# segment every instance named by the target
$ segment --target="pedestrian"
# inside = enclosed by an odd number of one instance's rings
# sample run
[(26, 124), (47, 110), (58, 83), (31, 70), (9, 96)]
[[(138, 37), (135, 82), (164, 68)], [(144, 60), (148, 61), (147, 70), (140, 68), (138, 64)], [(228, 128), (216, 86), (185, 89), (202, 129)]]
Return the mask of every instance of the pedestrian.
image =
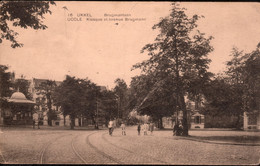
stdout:
[(33, 118), (33, 129), (35, 129), (35, 120)]
[(113, 121), (111, 119), (108, 124), (109, 134), (110, 135), (112, 136), (113, 128)]
[(177, 135), (175, 136), (179, 135), (179, 131), (178, 133), (179, 128), (179, 124), (180, 123), (176, 122), (173, 128), (173, 136)]
[(39, 124), (39, 119), (40, 121), (38, 113), (34, 113), (33, 116), (33, 127), (34, 129), (36, 124), (38, 127), (38, 129), (40, 129)]
[(147, 135), (148, 126), (147, 123), (144, 123), (143, 126), (144, 135)]
[(138, 135), (140, 135), (141, 127), (140, 123), (138, 123), (137, 130), (138, 131)]
[(152, 135), (153, 135), (154, 125), (152, 121), (149, 126), (151, 134)]
[(125, 126), (124, 122), (123, 121), (121, 125), (122, 131), (122, 135), (126, 135)]
[(183, 128), (182, 123), (180, 123), (179, 128), (179, 135), (182, 136), (183, 134)]
[(40, 119), (39, 117), (37, 123), (38, 129), (40, 129)]

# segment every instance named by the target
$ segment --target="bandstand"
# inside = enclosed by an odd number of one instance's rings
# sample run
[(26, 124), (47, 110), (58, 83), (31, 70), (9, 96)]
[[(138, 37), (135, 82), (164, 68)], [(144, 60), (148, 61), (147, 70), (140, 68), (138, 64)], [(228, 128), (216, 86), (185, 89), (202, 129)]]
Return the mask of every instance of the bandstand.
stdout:
[(6, 125), (29, 125), (33, 124), (33, 111), (35, 103), (35, 102), (32, 101), (27, 99), (26, 98), (24, 94), (20, 92), (16, 92), (12, 94), (12, 96), (6, 101), (8, 101), (7, 108), (3, 109), (2, 111), (3, 124)]

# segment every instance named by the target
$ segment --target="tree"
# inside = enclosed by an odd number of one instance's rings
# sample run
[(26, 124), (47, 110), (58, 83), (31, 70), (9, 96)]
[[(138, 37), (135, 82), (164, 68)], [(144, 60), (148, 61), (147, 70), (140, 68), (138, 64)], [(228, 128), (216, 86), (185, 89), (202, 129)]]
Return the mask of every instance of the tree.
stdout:
[(237, 49), (239, 48), (233, 47), (230, 55), (232, 58), (231, 60), (227, 62), (227, 69), (226, 73), (228, 77), (228, 82), (230, 87), (230, 91), (229, 100), (232, 101), (227, 111), (232, 114), (236, 116), (237, 116), (236, 129), (240, 129), (242, 125), (242, 122), (240, 122), (240, 117), (242, 117), (244, 112), (243, 105), (244, 82), (243, 79), (244, 70), (243, 68), (245, 59), (247, 59), (247, 56), (243, 53), (244, 52)]
[[(206, 56), (214, 49), (210, 44), (211, 37), (206, 38), (204, 33), (197, 30), (193, 36), (192, 34), (197, 26), (196, 22), (201, 17), (195, 14), (190, 19), (185, 13), (186, 9), (177, 7), (180, 5), (173, 3), (171, 12), (169, 16), (161, 19), (159, 23), (153, 26), (153, 29), (160, 29), (160, 34), (156, 38), (154, 43), (145, 45), (141, 52), (147, 51), (150, 58), (147, 60), (135, 65), (134, 68), (141, 68), (144, 73), (156, 73), (153, 75), (163, 80), (167, 80), (176, 86), (172, 91), (175, 96), (177, 105), (183, 113), (183, 119), (184, 135), (188, 135), (187, 111), (184, 96), (188, 93), (193, 93), (192, 88), (193, 82), (199, 81), (203, 83), (209, 81), (208, 65), (210, 61)], [(201, 91), (194, 91), (198, 94)]]
[(11, 75), (14, 73), (8, 72), (7, 73), (8, 67), (4, 65), (0, 65), (0, 109), (2, 109), (6, 107), (7, 107), (7, 102), (6, 98), (11, 96), (12, 90), (10, 89), (14, 86), (13, 85), (11, 81)]
[(254, 110), (260, 110), (260, 43), (258, 43), (256, 50), (255, 50), (244, 56), (248, 57), (245, 62), (244, 64), (243, 71), (243, 82), (244, 86), (243, 105), (244, 111), (249, 112), (250, 112)]
[(237, 117), (237, 121), (234, 125), (234, 127), (241, 128), (241, 121), (240, 121), (243, 111), (241, 110), (242, 106), (242, 100), (241, 95), (242, 97), (243, 93), (242, 89), (238, 89), (233, 86), (230, 82), (231, 81), (229, 77), (216, 77), (215, 79), (210, 82), (206, 89), (207, 89), (204, 93), (204, 94), (206, 101), (205, 101), (203, 110), (204, 114), (206, 114), (214, 117), (215, 116), (226, 116), (230, 117), (233, 116)]
[(52, 1), (1, 1), (0, 4), (0, 31), (1, 35), (0, 39), (0, 43), (2, 43), (2, 39), (4, 39), (8, 40), (12, 43), (11, 46), (12, 48), (21, 47), (23, 46), (23, 44), (18, 42), (16, 38), (18, 34), (18, 33), (11, 29), (8, 23), (12, 21), (12, 26), (16, 27), (18, 26), (26, 29), (28, 27), (32, 28), (36, 30), (40, 29), (44, 29), (43, 30), (47, 28), (47, 26), (43, 24), (44, 15), (48, 13), (52, 14), (51, 13), (50, 9), (49, 11), (50, 5), (56, 4)]
[(232, 59), (227, 62), (227, 69), (226, 73), (230, 81), (229, 83), (232, 89), (233, 97), (234, 99), (232, 105), (236, 110), (231, 109), (228, 111), (234, 112), (238, 118), (237, 124), (237, 128), (241, 127), (242, 122), (239, 122), (241, 116), (242, 117), (244, 112), (250, 112), (254, 110), (258, 110), (260, 105), (258, 101), (259, 99), (259, 95), (260, 89), (259, 85), (260, 73), (257, 69), (259, 69), (260, 59), (260, 53), (259, 51), (260, 45), (259, 43), (256, 49), (250, 53), (243, 53), (243, 51), (239, 51), (238, 48), (233, 48), (231, 53)]
[(119, 109), (118, 107), (118, 118), (126, 119), (128, 114), (127, 113), (127, 92), (128, 90), (126, 82), (122, 79), (118, 78), (115, 81), (116, 85), (114, 89), (115, 94), (117, 95), (118, 105)]
[(11, 77), (12, 73), (11, 72), (7, 72), (8, 68), (8, 67), (4, 65), (0, 65), (0, 81), (1, 79), (0, 84), (0, 94), (1, 98), (4, 97), (10, 97), (12, 92), (11, 87), (13, 86), (11, 81)]
[(95, 125), (95, 128), (98, 129), (98, 119), (100, 116), (100, 105), (100, 101), (99, 101), (101, 96), (100, 87), (99, 87), (94, 83), (87, 79), (81, 79), (79, 83), (80, 83), (79, 85), (81, 89), (82, 94), (80, 98), (79, 97), (80, 103), (81, 104), (77, 107), (81, 107), (80, 108), (81, 115), (91, 118)]
[(62, 115), (63, 113), (64, 117), (68, 115), (70, 116), (71, 124), (71, 129), (74, 129), (75, 123), (75, 118), (82, 117), (80, 116), (85, 116), (90, 118), (94, 121), (96, 128), (98, 125), (97, 119), (98, 115), (97, 102), (100, 97), (100, 88), (90, 81), (91, 80), (85, 79), (79, 79), (67, 75), (65, 80), (59, 86), (55, 88), (53, 95), (53, 97), (55, 105), (61, 107)]
[(227, 62), (227, 70), (222, 77), (218, 77), (211, 81), (208, 85), (204, 93), (206, 100), (206, 104), (204, 110), (207, 113), (213, 115), (232, 115), (237, 117), (237, 121), (235, 125), (238, 130), (242, 127), (242, 121), (241, 120), (244, 112), (251, 112), (255, 110), (259, 110), (260, 102), (259, 104), (260, 95), (259, 97), (260, 91), (260, 67), (260, 51), (259, 53), (260, 43), (255, 51), (246, 54), (239, 50), (238, 48), (234, 47), (231, 52), (231, 60)]
[[(141, 115), (149, 115), (153, 120), (158, 122), (158, 126), (159, 128), (163, 128), (162, 123), (162, 118), (165, 116), (170, 116), (172, 113), (172, 109), (175, 107), (176, 103), (172, 94), (172, 84), (165, 82), (167, 81), (160, 82), (160, 85), (155, 83), (159, 80), (156, 79), (158, 78), (151, 75), (141, 75), (133, 78), (131, 82), (130, 88), (131, 92), (131, 109), (137, 110), (137, 112)], [(156, 86), (153, 85), (158, 85)]]
[(79, 85), (79, 80), (74, 77), (69, 76), (67, 75), (65, 80), (61, 83), (61, 85), (56, 88), (53, 95), (55, 104), (56, 106), (60, 106), (62, 111), (63, 115), (68, 115), (70, 116), (71, 124), (71, 129), (74, 129), (75, 123), (75, 118), (79, 115), (80, 111), (80, 102), (79, 98), (81, 97), (82, 93), (80, 93), (81, 91), (81, 89)]
[(98, 101), (99, 110), (99, 115), (100, 117), (104, 117), (106, 121), (106, 123), (107, 125), (110, 119), (115, 119), (118, 115), (118, 103), (117, 96), (116, 96), (114, 91), (108, 90), (106, 90), (101, 92), (101, 96)]
[(52, 120), (54, 120), (56, 119), (56, 115), (53, 109), (52, 108), (53, 103), (52, 102), (53, 100), (52, 95), (56, 86), (57, 86), (55, 81), (47, 80), (43, 82), (41, 82), (39, 86), (35, 88), (36, 90), (37, 95), (38, 95), (42, 96), (38, 99), (37, 100), (37, 104), (42, 106), (42, 108), (45, 108), (47, 105), (48, 112), (47, 114), (48, 118), (48, 125), (52, 126)]
[(30, 86), (30, 82), (22, 77), (23, 78), (17, 79), (16, 79), (13, 86), (14, 86), (14, 92), (17, 91), (18, 91), (24, 94), (27, 99), (32, 100), (32, 98), (33, 98), (31, 93), (29, 91)]

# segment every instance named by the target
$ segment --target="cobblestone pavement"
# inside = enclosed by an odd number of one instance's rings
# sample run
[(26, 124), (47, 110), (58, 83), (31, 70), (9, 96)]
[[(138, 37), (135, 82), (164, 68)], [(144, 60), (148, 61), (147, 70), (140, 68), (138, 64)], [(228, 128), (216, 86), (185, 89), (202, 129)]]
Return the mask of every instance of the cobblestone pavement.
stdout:
[[(142, 134), (138, 137), (136, 127), (127, 127), (126, 136), (121, 136), (121, 129), (115, 129), (112, 136), (108, 135), (108, 130), (77, 130), (73, 131), (69, 130), (39, 130), (25, 129), (21, 130), (17, 129), (9, 130), (5, 130), (0, 136), (1, 163), (19, 163), (36, 164), (40, 163), (49, 164), (134, 164), (223, 164), (259, 164), (260, 146), (234, 145), (208, 143), (185, 139), (181, 137), (172, 136), (172, 131), (155, 131), (151, 136), (150, 132), (146, 137)], [(258, 136), (259, 132), (216, 131), (215, 131), (190, 131), (190, 135), (195, 137), (224, 136)]]

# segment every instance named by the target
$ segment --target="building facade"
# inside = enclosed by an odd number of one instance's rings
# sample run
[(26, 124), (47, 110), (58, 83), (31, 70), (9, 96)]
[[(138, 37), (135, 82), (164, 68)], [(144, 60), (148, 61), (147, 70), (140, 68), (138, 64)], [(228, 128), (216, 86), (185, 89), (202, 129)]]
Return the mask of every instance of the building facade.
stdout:
[[(204, 115), (200, 113), (201, 103), (197, 103), (189, 100), (186, 98), (185, 97), (187, 108), (187, 112), (188, 118), (187, 116), (188, 125), (190, 129), (204, 129), (205, 125), (205, 119)], [(175, 111), (172, 117), (164, 117), (163, 120), (163, 124), (164, 128), (173, 128), (173, 127), (177, 121), (177, 120), (181, 122), (183, 119), (183, 113), (182, 111), (178, 111), (178, 113), (176, 112)]]

